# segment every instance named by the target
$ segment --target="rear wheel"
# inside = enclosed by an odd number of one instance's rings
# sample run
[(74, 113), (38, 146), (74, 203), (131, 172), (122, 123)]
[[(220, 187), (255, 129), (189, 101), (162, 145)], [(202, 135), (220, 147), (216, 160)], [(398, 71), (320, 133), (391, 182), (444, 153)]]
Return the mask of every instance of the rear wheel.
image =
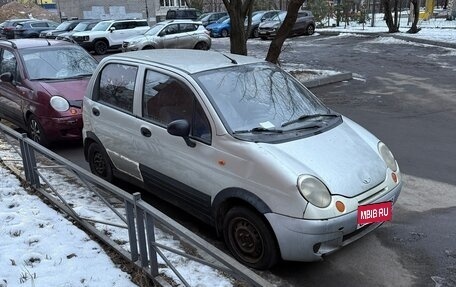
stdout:
[(314, 34), (315, 30), (315, 27), (313, 25), (309, 25), (306, 29), (305, 33), (306, 35), (310, 35)]
[(275, 239), (270, 229), (258, 214), (245, 207), (237, 206), (229, 210), (226, 214), (223, 223), (223, 232), (225, 243), (236, 259), (248, 266), (257, 269), (267, 269), (275, 265), (278, 260), (278, 249), (276, 245)]
[(194, 49), (201, 50), (208, 50), (208, 44), (205, 42), (199, 42), (195, 45)]
[(226, 29), (223, 29), (221, 32), (221, 36), (223, 37), (227, 37), (229, 33), (228, 32)]
[(94, 44), (94, 50), (96, 54), (101, 55), (102, 55), (106, 53), (108, 49), (108, 45), (105, 41), (101, 40), (97, 40)]
[(254, 28), (254, 31), (253, 29), (252, 34), (253, 38), (258, 38), (259, 37), (259, 33), (258, 28)]
[(28, 128), (28, 137), (32, 139), (34, 141), (44, 146), (48, 146), (49, 142), (44, 133), (44, 131), (42, 127), (37, 118), (33, 115), (31, 115), (28, 119), (28, 124), (27, 122)]
[(97, 176), (109, 182), (112, 182), (113, 178), (112, 168), (108, 157), (105, 152), (100, 145), (96, 143), (92, 143), (89, 147), (88, 152), (88, 159), (91, 172)]

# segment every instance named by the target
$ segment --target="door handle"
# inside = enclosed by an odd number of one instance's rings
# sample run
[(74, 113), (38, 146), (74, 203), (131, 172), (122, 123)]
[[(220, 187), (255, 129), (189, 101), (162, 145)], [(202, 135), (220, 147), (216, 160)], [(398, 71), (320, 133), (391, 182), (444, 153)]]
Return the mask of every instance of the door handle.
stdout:
[(148, 128), (143, 127), (142, 126), (140, 130), (142, 135), (146, 137), (151, 137), (152, 133), (151, 132)]
[(100, 113), (99, 109), (98, 109), (94, 107), (93, 109), (92, 107), (92, 111), (93, 115), (98, 116), (100, 115)]

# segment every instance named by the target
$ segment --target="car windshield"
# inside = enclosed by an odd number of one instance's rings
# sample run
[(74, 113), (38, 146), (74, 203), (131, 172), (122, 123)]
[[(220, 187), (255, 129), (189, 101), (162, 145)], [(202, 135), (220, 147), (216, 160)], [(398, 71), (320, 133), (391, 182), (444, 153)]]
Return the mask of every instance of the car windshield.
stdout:
[(95, 27), (91, 30), (94, 31), (105, 31), (110, 27), (111, 23), (112, 22), (101, 22), (94, 26)]
[(67, 29), (71, 24), (71, 22), (63, 22), (57, 26), (56, 29), (57, 30), (63, 31), (67, 30)]
[(216, 21), (216, 23), (221, 23), (230, 18), (228, 17), (230, 16), (223, 16), (223, 17)]
[(162, 29), (165, 25), (160, 23), (153, 25), (150, 29), (145, 32), (144, 35), (153, 36), (158, 34)]
[(208, 17), (212, 14), (210, 13), (204, 13), (200, 15), (196, 20), (196, 21), (200, 21), (207, 17)]
[(271, 21), (278, 21), (283, 22), (285, 18), (287, 13), (286, 12), (282, 12), (278, 14), (271, 18)]
[(21, 53), (25, 63), (25, 67), (30, 80), (61, 80), (71, 78), (86, 77), (92, 74), (97, 65), (97, 61), (84, 50), (78, 46), (69, 46), (47, 46), (45, 50), (41, 47), (32, 49), (22, 50)]
[(77, 24), (73, 30), (74, 31), (78, 32), (85, 31), (87, 27), (90, 24), (88, 23), (80, 22), (82, 23)]
[(276, 66), (269, 63), (258, 63), (214, 70), (198, 73), (195, 77), (204, 89), (217, 112), (229, 130), (235, 134), (240, 132), (277, 131), (283, 132), (317, 126), (314, 122), (324, 118), (328, 121), (335, 117), (315, 96), (294, 78)]

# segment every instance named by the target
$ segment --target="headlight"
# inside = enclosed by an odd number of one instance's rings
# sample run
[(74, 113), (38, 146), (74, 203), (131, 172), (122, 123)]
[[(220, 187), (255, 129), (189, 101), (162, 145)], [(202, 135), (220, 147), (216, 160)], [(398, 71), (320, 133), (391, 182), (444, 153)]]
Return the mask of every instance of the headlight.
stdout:
[(318, 179), (312, 176), (308, 175), (300, 175), (298, 178), (298, 189), (307, 201), (316, 206), (320, 208), (325, 208), (330, 204), (331, 200), (331, 196), (329, 191), (327, 187)]
[(50, 101), (51, 106), (57, 111), (62, 112), (67, 111), (69, 108), (69, 104), (67, 100), (59, 96), (53, 96)]
[(397, 166), (396, 161), (392, 153), (389, 149), (383, 142), (379, 142), (378, 145), (378, 149), (380, 154), (382, 158), (385, 162), (388, 168), (389, 168), (394, 171), (397, 171)]

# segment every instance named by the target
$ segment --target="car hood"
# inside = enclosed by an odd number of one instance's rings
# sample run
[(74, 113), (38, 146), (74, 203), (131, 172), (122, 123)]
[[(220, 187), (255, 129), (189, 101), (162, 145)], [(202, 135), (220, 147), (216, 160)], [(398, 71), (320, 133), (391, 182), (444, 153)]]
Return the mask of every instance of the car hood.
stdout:
[(62, 81), (54, 81), (40, 82), (41, 86), (51, 95), (59, 95), (71, 101), (82, 100), (84, 96), (90, 77), (69, 81), (68, 80)]
[(144, 41), (144, 40), (152, 37), (156, 37), (155, 36), (139, 35), (135, 36), (133, 36), (128, 38), (124, 40), (125, 42), (140, 41)]
[(344, 122), (336, 127), (322, 133), (301, 139), (279, 144), (270, 144), (260, 143), (261, 148), (270, 153), (283, 167), (287, 168), (297, 176), (303, 174), (309, 174), (315, 176), (324, 182), (332, 194), (336, 194), (348, 197), (353, 197), (366, 191), (376, 186), (385, 180), (387, 167), (377, 151), (378, 139), (355, 123), (344, 118)]

